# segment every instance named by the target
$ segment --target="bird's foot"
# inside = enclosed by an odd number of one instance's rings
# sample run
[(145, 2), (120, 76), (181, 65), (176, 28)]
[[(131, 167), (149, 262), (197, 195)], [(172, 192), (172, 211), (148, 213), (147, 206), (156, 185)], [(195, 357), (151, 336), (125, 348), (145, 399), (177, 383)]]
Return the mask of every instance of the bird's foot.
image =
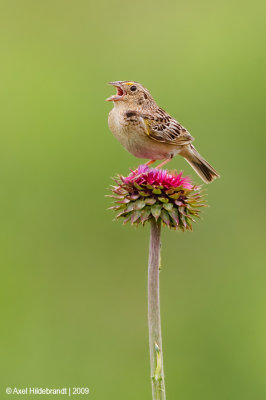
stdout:
[[(154, 163), (155, 162), (157, 161), (155, 160), (150, 160), (148, 161), (143, 165), (148, 166)], [(138, 169), (137, 167), (136, 169), (131, 172), (136, 173), (137, 173)]]

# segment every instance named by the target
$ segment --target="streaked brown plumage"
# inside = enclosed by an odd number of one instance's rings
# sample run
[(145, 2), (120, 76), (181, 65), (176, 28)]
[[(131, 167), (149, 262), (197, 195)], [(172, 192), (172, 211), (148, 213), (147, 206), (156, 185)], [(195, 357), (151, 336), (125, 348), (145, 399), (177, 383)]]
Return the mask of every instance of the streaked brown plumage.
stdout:
[(109, 127), (113, 134), (128, 151), (138, 158), (150, 159), (148, 165), (157, 160), (166, 160), (157, 167), (162, 166), (172, 159), (177, 154), (183, 156), (205, 183), (212, 182), (215, 178), (219, 176), (213, 167), (205, 160), (201, 156), (192, 144), (193, 138), (187, 130), (165, 111), (158, 107), (156, 103), (148, 91), (140, 83), (129, 81), (118, 81), (109, 83), (117, 88), (117, 94), (107, 99), (109, 101), (113, 101), (114, 107), (109, 114), (108, 122)]

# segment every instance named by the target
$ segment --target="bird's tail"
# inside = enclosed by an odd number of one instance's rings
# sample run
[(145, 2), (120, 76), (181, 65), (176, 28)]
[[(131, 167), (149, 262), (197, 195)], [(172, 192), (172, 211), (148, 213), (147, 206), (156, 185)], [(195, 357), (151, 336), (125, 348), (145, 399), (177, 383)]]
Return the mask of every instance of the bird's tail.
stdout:
[(180, 155), (182, 155), (200, 177), (205, 183), (209, 183), (211, 182), (218, 177), (220, 177), (216, 170), (200, 155), (192, 144), (190, 144), (186, 146)]

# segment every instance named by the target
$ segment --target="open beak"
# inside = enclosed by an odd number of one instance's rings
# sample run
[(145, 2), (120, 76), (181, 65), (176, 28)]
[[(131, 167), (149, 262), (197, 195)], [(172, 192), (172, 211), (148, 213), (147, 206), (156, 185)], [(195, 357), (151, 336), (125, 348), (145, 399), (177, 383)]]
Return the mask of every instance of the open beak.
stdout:
[(125, 93), (121, 85), (121, 82), (119, 81), (115, 81), (117, 82), (110, 82), (107, 84), (114, 86), (116, 88), (117, 92), (116, 94), (106, 99), (106, 101), (117, 101), (122, 100), (122, 99), (125, 94)]

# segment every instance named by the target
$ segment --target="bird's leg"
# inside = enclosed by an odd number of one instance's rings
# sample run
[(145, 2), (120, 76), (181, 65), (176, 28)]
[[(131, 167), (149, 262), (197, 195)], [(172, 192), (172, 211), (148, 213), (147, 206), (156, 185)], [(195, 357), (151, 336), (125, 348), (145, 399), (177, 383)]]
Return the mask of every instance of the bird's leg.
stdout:
[(148, 166), (154, 163), (155, 162), (157, 161), (155, 160), (150, 160), (144, 164), (147, 166)]
[(171, 157), (166, 159), (161, 163), (154, 168), (158, 169), (161, 168), (166, 164), (171, 161), (173, 157), (171, 155)]

